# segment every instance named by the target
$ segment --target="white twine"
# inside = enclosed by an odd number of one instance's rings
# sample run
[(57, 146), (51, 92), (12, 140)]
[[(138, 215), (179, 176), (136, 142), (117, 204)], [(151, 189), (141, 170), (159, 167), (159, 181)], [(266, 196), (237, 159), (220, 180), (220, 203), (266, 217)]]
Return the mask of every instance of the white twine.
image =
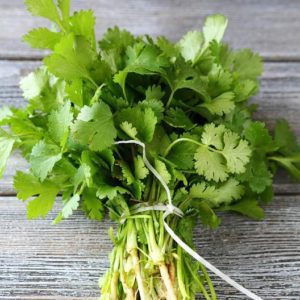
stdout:
[(142, 157), (144, 162), (147, 167), (160, 182), (164, 188), (166, 192), (168, 201), (168, 205), (157, 205), (137, 208), (134, 212), (141, 212), (155, 210), (164, 211), (163, 217), (163, 221), (165, 229), (176, 243), (196, 260), (199, 262), (212, 272), (239, 291), (251, 299), (256, 300), (264, 300), (232, 279), (210, 263), (201, 256), (180, 239), (176, 234), (169, 226), (166, 221), (166, 219), (169, 215), (173, 214), (177, 215), (181, 217), (185, 214), (177, 207), (173, 205), (171, 193), (169, 188), (165, 181), (151, 164), (148, 160), (146, 156), (146, 148), (145, 144), (139, 141), (133, 140), (127, 140), (125, 141), (121, 141), (115, 142), (116, 145), (123, 144), (135, 144), (141, 146), (143, 149)]

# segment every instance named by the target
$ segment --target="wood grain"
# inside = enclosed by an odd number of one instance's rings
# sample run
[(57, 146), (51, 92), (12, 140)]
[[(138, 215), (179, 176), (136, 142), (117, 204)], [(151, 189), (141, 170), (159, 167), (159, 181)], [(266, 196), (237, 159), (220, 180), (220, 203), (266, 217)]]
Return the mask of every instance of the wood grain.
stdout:
[[(186, 31), (201, 28), (205, 16), (215, 13), (221, 13), (227, 16), (230, 21), (229, 28), (225, 38), (234, 48), (249, 47), (261, 53), (266, 59), (277, 60), (300, 60), (299, 44), (300, 20), (299, 15), (300, 1), (294, 0), (215, 0), (211, 1), (203, 0), (188, 0), (184, 1), (178, 0), (137, 0), (130, 0), (126, 1), (118, 0), (107, 1), (103, 0), (78, 0), (73, 2), (73, 8), (77, 10), (91, 8), (95, 11), (97, 22), (97, 34), (99, 38), (106, 28), (116, 25), (128, 29), (136, 35), (147, 33), (154, 36), (164, 35), (173, 40), (178, 40)], [(49, 25), (45, 21), (31, 16), (26, 11), (21, 0), (0, 1), (0, 10), (1, 14), (0, 23), (0, 58), (8, 58), (12, 59), (19, 58), (40, 58), (44, 52), (33, 50), (21, 42), (21, 37), (29, 30), (37, 26)]]
[[(28, 221), (25, 216), (25, 205), (13, 197), (0, 198), (0, 269), (0, 299), (53, 299), (96, 299), (99, 292), (97, 284), (99, 276), (103, 274), (108, 266), (107, 257), (112, 247), (111, 243), (107, 236), (107, 232), (112, 223), (106, 219), (102, 224), (86, 220), (81, 213), (76, 213), (71, 219), (67, 220), (56, 226), (51, 226), (51, 221), (58, 212), (59, 203), (52, 213), (44, 220)], [(299, 299), (300, 291), (300, 235), (300, 196), (276, 197), (274, 202), (266, 209), (266, 219), (260, 222), (252, 221), (240, 216), (227, 214), (218, 230), (214, 232), (198, 227), (195, 237), (198, 252), (226, 273), (258, 294), (265, 300)], [(227, 299), (246, 299), (232, 288), (217, 278), (213, 277), (220, 300)]]
[[(276, 119), (283, 118), (288, 120), (300, 140), (300, 63), (266, 63), (264, 73), (261, 80), (261, 91), (252, 101), (259, 104), (259, 108), (255, 116), (258, 119), (266, 120), (268, 127), (273, 128)], [(41, 63), (30, 61), (0, 61), (0, 106), (5, 105), (11, 105), (19, 107), (25, 105), (25, 101), (22, 97), (22, 94), (18, 86), (20, 78), (38, 66)], [(27, 164), (23, 161), (19, 155), (15, 155), (10, 160), (3, 178), (0, 182), (0, 195), (9, 195), (14, 193), (12, 187), (12, 177), (16, 169), (23, 170), (27, 168)], [(277, 193), (285, 193), (289, 194), (300, 193), (300, 185), (293, 183), (285, 173), (276, 179), (275, 189)]]

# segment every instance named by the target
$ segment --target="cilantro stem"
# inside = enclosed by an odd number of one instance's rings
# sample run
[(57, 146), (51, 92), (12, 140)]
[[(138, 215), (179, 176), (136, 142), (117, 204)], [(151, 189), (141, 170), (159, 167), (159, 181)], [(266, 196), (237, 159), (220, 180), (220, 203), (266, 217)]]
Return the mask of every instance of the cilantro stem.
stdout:
[(166, 107), (167, 109), (170, 105), (173, 99), (175, 91), (173, 89), (170, 95), (166, 104)]
[(166, 157), (172, 148), (172, 147), (178, 143), (183, 142), (188, 142), (193, 143), (199, 146), (204, 146), (203, 144), (195, 140), (188, 138), (181, 138), (177, 139), (170, 144), (165, 151), (164, 150), (163, 156)]
[[(188, 270), (189, 268), (190, 273), (195, 281), (196, 282), (197, 282), (200, 288), (200, 289), (206, 300), (211, 300), (211, 298), (208, 293), (200, 279), (196, 276), (195, 275), (189, 264), (187, 264)], [(201, 267), (202, 267), (201, 263), (200, 266)], [(203, 272), (202, 268), (201, 269)]]
[(213, 300), (217, 300), (216, 294), (211, 280), (205, 268), (201, 263), (200, 266), (200, 267), (203, 274), (209, 287), (210, 292), (211, 296), (211, 299)]

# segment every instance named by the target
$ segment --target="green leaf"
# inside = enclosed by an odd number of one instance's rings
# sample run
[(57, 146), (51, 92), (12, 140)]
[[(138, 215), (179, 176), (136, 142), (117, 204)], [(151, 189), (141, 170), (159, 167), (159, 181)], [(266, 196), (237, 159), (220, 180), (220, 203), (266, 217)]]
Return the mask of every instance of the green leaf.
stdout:
[(263, 66), (261, 58), (258, 54), (253, 53), (251, 50), (247, 49), (243, 49), (236, 52), (234, 56), (234, 71), (238, 73), (240, 79), (251, 79), (256, 80), (257, 77), (261, 75), (263, 70)]
[(64, 147), (65, 143), (66, 143), (69, 131), (70, 126), (73, 119), (73, 115), (71, 111), (71, 106), (70, 102), (66, 102), (66, 104), (58, 110), (52, 111), (49, 116), (48, 119), (48, 127), (49, 133), (52, 139), (61, 146)]
[(145, 165), (144, 161), (143, 160), (142, 156), (139, 155), (134, 158), (135, 176), (138, 179), (145, 179), (149, 173), (149, 171)]
[(204, 126), (204, 130), (202, 134), (201, 142), (206, 145), (211, 145), (215, 147), (216, 149), (221, 150), (223, 147), (223, 135), (226, 130), (225, 126), (223, 125), (216, 126), (214, 123), (209, 123)]
[(157, 48), (153, 46), (142, 44), (144, 43), (137, 43), (132, 47), (128, 47), (126, 52), (128, 57), (127, 64), (126, 68), (121, 71), (114, 76), (114, 81), (119, 84), (122, 88), (124, 96), (126, 96), (126, 91), (125, 86), (127, 75), (130, 73), (134, 73), (142, 75), (148, 75), (161, 74), (164, 72), (164, 68), (168, 66), (169, 64), (165, 57), (161, 56)]
[(279, 152), (283, 154), (284, 155), (292, 155), (299, 152), (300, 151), (300, 147), (295, 134), (291, 129), (287, 121), (283, 120), (278, 120), (276, 123), (275, 129), (274, 140), (277, 147), (279, 147)]
[(40, 1), (32, 0), (25, 0), (25, 6), (26, 4), (28, 10), (32, 15), (46, 18), (58, 24), (60, 24), (60, 18), (56, 7), (53, 1), (54, 0), (38, 0)]
[(251, 153), (251, 149), (246, 141), (241, 139), (239, 135), (227, 129), (222, 125), (216, 126), (212, 123), (205, 125), (201, 140), (202, 144), (197, 150), (194, 157), (196, 170), (199, 175), (203, 175), (207, 180), (222, 181), (226, 180), (230, 173), (237, 174), (243, 173), (245, 170), (245, 166), (249, 161)]
[(158, 122), (163, 119), (164, 105), (162, 101), (161, 100), (153, 99), (145, 99), (145, 100), (138, 102), (137, 106), (145, 110), (146, 109), (148, 108), (153, 110), (158, 121)]
[(220, 223), (220, 219), (218, 217), (214, 212), (210, 206), (206, 202), (200, 201), (197, 199), (196, 199), (192, 201), (191, 206), (197, 209), (198, 215), (201, 221), (201, 222), (204, 226), (208, 226), (213, 229), (217, 228)]
[(300, 167), (299, 169), (300, 161), (300, 155), (299, 153), (289, 157), (279, 156), (271, 157), (270, 159), (276, 162), (287, 170), (293, 177), (299, 181), (300, 181)]
[(99, 186), (99, 187), (96, 194), (99, 199), (106, 199), (113, 200), (118, 194), (122, 194), (127, 193), (129, 192), (124, 188), (119, 186), (112, 186), (105, 184), (103, 184)]
[(46, 180), (45, 179), (52, 170), (55, 164), (60, 160), (61, 160), (62, 156), (60, 149), (60, 148), (53, 144), (49, 144), (42, 140), (37, 144), (33, 147), (30, 157), (31, 169), (32, 170), (34, 175), (40, 179), (42, 181)]
[(167, 111), (167, 114), (163, 120), (171, 126), (177, 128), (184, 128), (188, 130), (195, 126), (195, 125), (186, 114), (182, 109), (178, 108), (172, 108)]
[(6, 106), (2, 106), (0, 110), (0, 126), (6, 124), (7, 124), (8, 120), (13, 116), (13, 113), (10, 108)]
[(246, 128), (244, 133), (245, 137), (250, 143), (253, 148), (265, 151), (275, 150), (275, 149), (271, 135), (270, 135), (268, 130), (263, 122), (262, 122), (257, 121), (249, 123), (249, 124)]
[(0, 177), (2, 177), (4, 171), (6, 166), (7, 161), (13, 149), (14, 143), (15, 143), (15, 139), (9, 136), (5, 131), (0, 128)]
[(121, 168), (122, 177), (123, 181), (125, 181), (127, 185), (130, 185), (134, 183), (135, 181), (135, 179), (130, 167), (128, 163), (124, 161), (118, 161), (119, 165)]
[(24, 36), (23, 40), (29, 44), (32, 48), (43, 49), (48, 49), (52, 50), (54, 49), (56, 44), (59, 43), (60, 39), (62, 38), (62, 34), (58, 32), (50, 31), (49, 29), (45, 28), (37, 28), (32, 30)]
[(89, 70), (92, 66), (95, 59), (95, 53), (92, 49), (90, 43), (84, 38), (80, 36), (74, 36), (72, 33), (67, 36), (63, 37), (59, 43), (55, 47), (54, 53), (44, 59), (44, 63), (48, 68), (51, 73), (60, 78), (67, 80), (71, 80), (83, 78), (87, 79), (94, 83), (91, 75)]
[(193, 63), (196, 61), (198, 57), (201, 52), (204, 42), (204, 38), (202, 33), (198, 31), (190, 31), (184, 35), (178, 43), (178, 47), (182, 56), (186, 61), (190, 61)]
[(49, 79), (46, 69), (42, 67), (31, 73), (25, 77), (20, 81), (20, 86), (23, 92), (24, 99), (25, 98), (29, 100), (38, 96), (39, 96), (47, 84)]
[(79, 143), (83, 145), (89, 145), (90, 149), (94, 151), (101, 151), (111, 146), (115, 139), (117, 134), (116, 130), (114, 126), (113, 118), (112, 114), (108, 105), (102, 102), (100, 103), (95, 103), (92, 107), (84, 106), (81, 110), (75, 122), (71, 127), (72, 134), (75, 140)]
[(82, 196), (82, 206), (88, 218), (94, 220), (100, 221), (103, 219), (104, 215), (104, 207), (101, 201), (95, 196), (95, 192), (94, 189), (89, 189), (85, 190)]
[(61, 14), (63, 18), (64, 21), (68, 21), (70, 13), (70, 0), (58, 0), (58, 6), (61, 12)]
[(164, 97), (165, 93), (162, 89), (161, 86), (151, 85), (153, 86), (149, 86), (145, 92), (146, 101), (147, 100), (151, 100), (155, 99), (156, 100), (160, 100)]
[(160, 160), (156, 159), (155, 162), (155, 168), (156, 170), (165, 182), (167, 185), (171, 180), (172, 179), (171, 175), (168, 170), (165, 163)]
[[(119, 124), (123, 124), (122, 126), (124, 129), (124, 122), (130, 123), (137, 131), (137, 138), (144, 142), (149, 142), (152, 140), (155, 129), (156, 123), (157, 123), (157, 119), (152, 109), (150, 108), (143, 109), (137, 106), (138, 107), (129, 108), (121, 110), (117, 115), (117, 119)], [(130, 134), (134, 133), (131, 129)]]
[(194, 156), (198, 146), (192, 143), (186, 142), (182, 142), (174, 145), (171, 149), (167, 156), (167, 159), (173, 163), (180, 169), (185, 170), (189, 170), (193, 169), (194, 165)]
[(75, 79), (77, 80), (73, 80), (71, 83), (67, 83), (65, 89), (66, 93), (71, 101), (72, 102), (82, 108), (84, 100), (83, 97), (83, 83), (81, 79)]
[(261, 155), (254, 155), (251, 159), (249, 163), (246, 167), (246, 172), (239, 177), (242, 181), (247, 181), (252, 191), (257, 193), (261, 193), (268, 187), (272, 185), (272, 174), (268, 169), (268, 167), (265, 161), (259, 156)]
[(60, 189), (59, 185), (54, 184), (54, 183), (48, 180), (41, 182), (35, 177), (31, 174), (27, 174), (17, 171), (17, 172), (14, 178), (14, 188), (18, 191), (17, 197), (23, 201), (36, 197), (32, 200), (31, 200), (27, 206), (27, 213), (28, 219), (31, 219), (41, 217), (45, 217), (52, 208), (56, 197)]
[(205, 102), (200, 106), (204, 107), (208, 109), (210, 113), (220, 116), (224, 115), (222, 114), (227, 114), (233, 111), (235, 107), (234, 101), (235, 94), (232, 92), (226, 92), (215, 98), (210, 102)]
[(128, 121), (125, 121), (120, 124), (120, 128), (130, 137), (135, 140), (138, 133), (136, 129), (132, 124), (127, 122)]
[(206, 147), (199, 147), (196, 152), (194, 156), (195, 162), (195, 168), (198, 174), (201, 175), (205, 176), (206, 180), (222, 181), (226, 180), (228, 177), (228, 171), (225, 160), (219, 153), (213, 152)]
[(245, 140), (240, 139), (240, 138), (236, 133), (228, 131), (227, 130), (224, 134), (224, 147), (222, 153), (226, 159), (226, 162), (228, 169), (231, 173), (235, 173), (239, 174), (244, 172), (245, 170), (245, 166), (249, 161), (249, 159), (251, 154), (251, 150), (248, 144)]
[(215, 98), (226, 92), (231, 92), (233, 81), (233, 74), (228, 71), (222, 68), (221, 66), (214, 64), (211, 69), (208, 75), (207, 89), (212, 98)]
[(57, 224), (63, 219), (69, 218), (73, 213), (73, 211), (77, 209), (79, 205), (80, 197), (78, 194), (74, 194), (69, 200), (68, 199), (65, 203), (62, 210), (53, 222), (53, 224)]
[(231, 211), (240, 213), (254, 219), (259, 220), (260, 220), (264, 218), (264, 212), (262, 208), (258, 205), (257, 200), (253, 199), (243, 199), (237, 203), (229, 206), (221, 207), (220, 210), (225, 211)]
[(258, 81), (246, 79), (248, 80), (239, 80), (239, 81), (235, 83), (234, 92), (236, 96), (235, 98), (235, 102), (240, 102), (248, 100), (249, 98), (257, 93), (258, 89), (258, 83), (256, 82)]
[(104, 34), (103, 38), (99, 42), (100, 47), (103, 60), (109, 65), (113, 73), (115, 73), (119, 70), (124, 68), (126, 59), (125, 57), (126, 49), (134, 43), (135, 39), (132, 34), (125, 30), (121, 30), (117, 27), (109, 28)]
[(233, 200), (237, 200), (241, 198), (244, 193), (244, 189), (242, 185), (236, 180), (231, 178), (221, 185), (217, 186), (208, 184), (204, 182), (199, 183), (192, 186), (190, 192), (190, 197), (202, 199), (207, 201), (210, 205), (214, 207), (218, 207), (222, 204), (227, 203), (225, 204), (230, 204)]
[(70, 19), (71, 28), (74, 34), (83, 36), (92, 43), (92, 47), (95, 48), (95, 34), (94, 30), (95, 24), (95, 18), (94, 14), (92, 10), (90, 10), (84, 11), (82, 10), (78, 12), (75, 12), (73, 16)]
[(205, 23), (203, 29), (203, 33), (206, 45), (208, 45), (211, 41), (216, 40), (214, 41), (220, 42), (222, 39), (226, 30), (228, 22), (227, 18), (222, 15), (216, 14), (210, 16), (206, 18)]

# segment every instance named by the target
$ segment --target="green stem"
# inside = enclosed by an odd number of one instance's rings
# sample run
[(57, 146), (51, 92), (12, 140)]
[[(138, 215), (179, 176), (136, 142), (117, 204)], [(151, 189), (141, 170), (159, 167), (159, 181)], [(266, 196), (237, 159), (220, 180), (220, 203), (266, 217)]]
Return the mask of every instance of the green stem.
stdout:
[(201, 263), (200, 266), (200, 267), (203, 274), (209, 287), (211, 298), (213, 300), (217, 300), (217, 299), (214, 287), (212, 282), (205, 268)]
[(183, 299), (189, 299), (189, 296), (186, 290), (186, 288), (184, 280), (184, 274), (182, 262), (183, 262), (182, 255), (182, 251), (181, 247), (177, 247), (177, 254), (178, 256), (176, 266), (177, 270), (177, 274), (178, 286)]
[(169, 107), (171, 103), (174, 96), (175, 91), (172, 90), (172, 91), (167, 102), (166, 107), (167, 109)]
[(195, 275), (189, 264), (187, 264), (188, 268), (190, 272), (190, 273), (195, 281), (196, 282), (197, 282), (200, 288), (200, 289), (206, 300), (212, 300), (211, 298), (207, 292), (203, 284)]
[(199, 146), (203, 146), (205, 145), (195, 140), (188, 138), (180, 138), (178, 139), (177, 139), (170, 144), (165, 151), (164, 150), (163, 156), (166, 157), (172, 148), (172, 147), (178, 143), (183, 142), (188, 142), (193, 143)]

